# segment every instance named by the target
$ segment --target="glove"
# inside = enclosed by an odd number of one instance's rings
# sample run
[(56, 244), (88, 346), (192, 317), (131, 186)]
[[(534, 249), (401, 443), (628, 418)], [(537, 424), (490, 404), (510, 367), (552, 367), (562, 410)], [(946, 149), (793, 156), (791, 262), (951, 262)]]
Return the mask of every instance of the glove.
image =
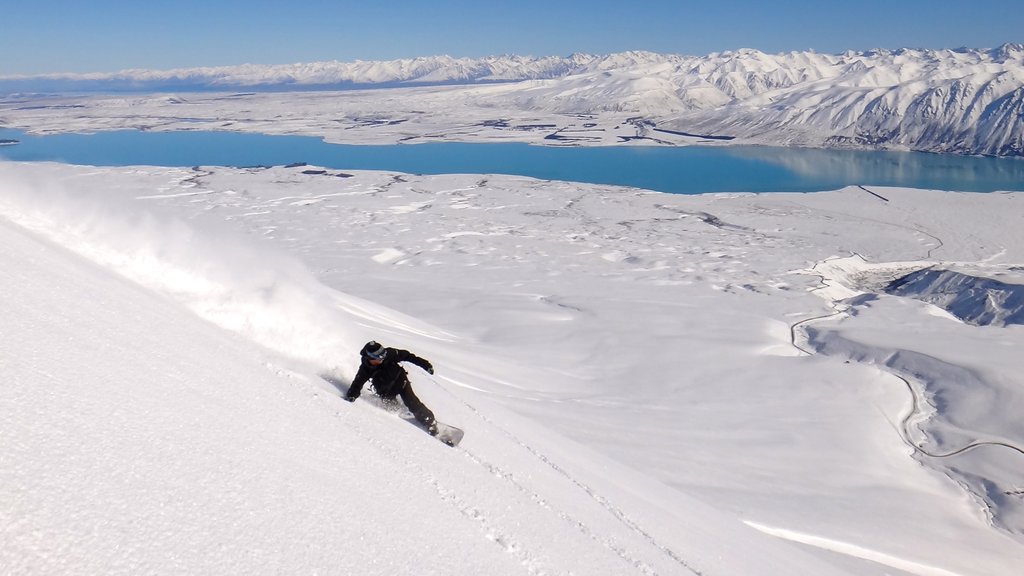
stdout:
[(427, 372), (432, 375), (434, 374), (434, 368), (431, 366), (427, 368)]
[(358, 397), (358, 394), (356, 394), (346, 393), (346, 394), (343, 398), (350, 403), (355, 401)]

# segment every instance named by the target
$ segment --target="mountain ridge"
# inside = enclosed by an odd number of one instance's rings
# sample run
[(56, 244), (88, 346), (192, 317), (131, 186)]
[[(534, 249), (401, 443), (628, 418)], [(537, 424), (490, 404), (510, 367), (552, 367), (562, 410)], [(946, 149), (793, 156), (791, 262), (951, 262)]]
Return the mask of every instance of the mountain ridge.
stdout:
[(767, 54), (751, 48), (694, 56), (635, 51), (603, 55), (577, 53), (567, 57), (491, 56), (481, 58), (423, 57), (385, 61), (321, 62), (281, 65), (253, 65), (177, 69), (163, 71), (135, 70), (107, 73), (0, 77), (0, 93), (44, 91), (285, 91), (508, 84), (508, 91), (474, 97), (481, 105), (560, 114), (622, 112), (643, 116), (665, 129), (732, 136), (754, 144), (900, 149), (946, 153), (1010, 156), (1024, 156), (1024, 44), (1007, 44), (991, 49), (901, 49), (825, 54), (810, 51)]
[(431, 83), (439, 80), (471, 82), (486, 81), (518, 81), (532, 79), (552, 79), (577, 73), (656, 63), (695, 64), (736, 61), (744, 57), (767, 62), (799, 61), (838, 64), (865, 59), (897, 59), (908, 55), (935, 62), (944, 55), (948, 60), (966, 56), (983, 57), (996, 64), (1015, 62), (1024, 67), (1024, 44), (1006, 43), (996, 48), (978, 49), (964, 47), (952, 49), (921, 49), (915, 48), (877, 49), (830, 54), (813, 51), (794, 51), (772, 54), (749, 48), (713, 52), (705, 56), (692, 56), (636, 50), (601, 55), (576, 52), (568, 56), (525, 56), (510, 54), (476, 57), (454, 57), (446, 54), (387, 60), (319, 61), (284, 64), (262, 64), (246, 63), (235, 65), (187, 67), (158, 70), (133, 68), (112, 72), (69, 73), (50, 73), (34, 75), (0, 75), (0, 83), (43, 80), (74, 82), (133, 82), (132, 87), (144, 88), (145, 82), (182, 80), (226, 86), (259, 86), (288, 82), (300, 86), (350, 82), (359, 85), (390, 82)]

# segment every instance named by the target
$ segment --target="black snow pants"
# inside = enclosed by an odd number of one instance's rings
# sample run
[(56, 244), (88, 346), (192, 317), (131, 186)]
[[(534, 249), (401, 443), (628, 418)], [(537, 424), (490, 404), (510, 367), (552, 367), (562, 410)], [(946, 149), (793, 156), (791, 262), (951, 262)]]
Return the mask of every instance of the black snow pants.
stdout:
[[(435, 417), (432, 411), (423, 404), (415, 394), (410, 383), (406, 381), (399, 392), (399, 396), (404, 404), (409, 409), (416, 419), (420, 423), (429, 430), (435, 424)], [(387, 401), (394, 401), (395, 397), (393, 396), (388, 397), (382, 396)]]

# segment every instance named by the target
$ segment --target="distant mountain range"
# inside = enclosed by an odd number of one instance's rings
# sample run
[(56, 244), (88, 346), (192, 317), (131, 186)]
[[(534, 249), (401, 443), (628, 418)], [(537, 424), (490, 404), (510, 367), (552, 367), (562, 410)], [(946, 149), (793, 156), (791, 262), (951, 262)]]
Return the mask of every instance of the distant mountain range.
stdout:
[(698, 57), (637, 52), (602, 55), (575, 54), (568, 57), (499, 56), (471, 59), (442, 56), (386, 61), (326, 62), (288, 65), (252, 65), (160, 71), (132, 70), (106, 74), (65, 74), (0, 77), (0, 93), (114, 91), (158, 92), (344, 89), (522, 82), (522, 91), (504, 92), (495, 105), (555, 113), (581, 114), (611, 111), (629, 113), (651, 120), (660, 129), (737, 137), (745, 141), (809, 146), (906, 149), (948, 153), (1024, 156), (1024, 44), (1007, 44), (992, 50), (880, 50), (834, 54), (795, 52), (771, 55), (747, 49)]

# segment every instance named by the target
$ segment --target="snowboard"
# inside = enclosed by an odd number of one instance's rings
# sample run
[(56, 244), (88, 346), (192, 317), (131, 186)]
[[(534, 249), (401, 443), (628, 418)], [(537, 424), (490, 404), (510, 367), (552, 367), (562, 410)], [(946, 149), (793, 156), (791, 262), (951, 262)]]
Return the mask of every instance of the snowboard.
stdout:
[[(401, 418), (408, 421), (426, 432), (426, 428), (420, 424), (408, 410), (398, 402), (384, 400), (374, 394), (366, 394), (361, 397), (368, 403), (388, 412), (396, 413)], [(459, 428), (435, 420), (438, 428), (438, 434), (434, 437), (449, 446), (454, 447), (460, 443), (464, 435), (464, 431)], [(347, 391), (348, 387), (347, 383), (329, 374), (321, 374), (322, 378), (333, 385), (343, 394)]]
[[(457, 427), (435, 420), (438, 432), (435, 437), (436, 438), (449, 446), (454, 447), (460, 443), (464, 435), (464, 431)], [(423, 430), (427, 431), (426, 427), (416, 420), (411, 412), (403, 408), (399, 412), (399, 417), (405, 420)]]
[(464, 435), (464, 431), (462, 429), (440, 422), (435, 421), (438, 431), (436, 438), (449, 446), (454, 447), (460, 443)]

